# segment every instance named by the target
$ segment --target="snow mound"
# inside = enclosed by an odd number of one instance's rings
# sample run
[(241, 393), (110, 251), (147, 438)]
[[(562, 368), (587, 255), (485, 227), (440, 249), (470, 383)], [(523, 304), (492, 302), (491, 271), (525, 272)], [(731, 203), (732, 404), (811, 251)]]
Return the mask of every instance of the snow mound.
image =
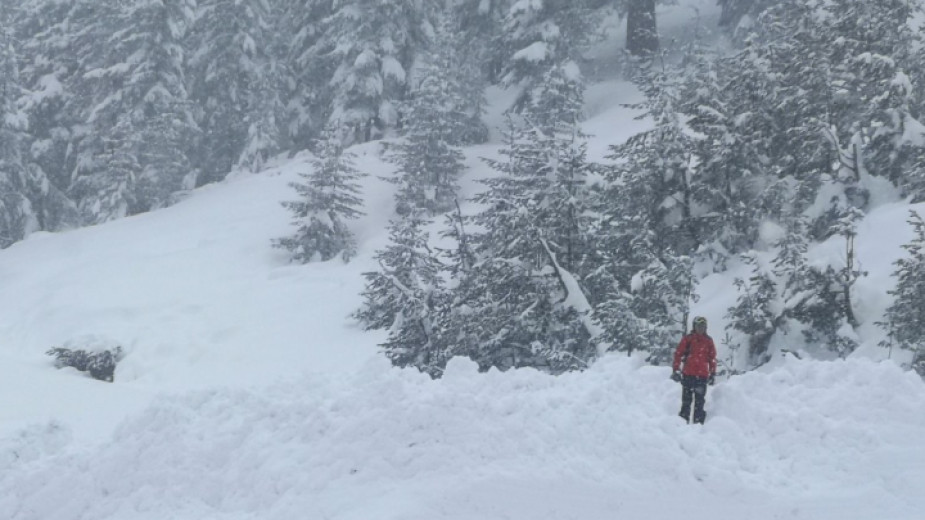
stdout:
[[(437, 382), (413, 371), (392, 369), (383, 360), (372, 360), (351, 376), (313, 375), (260, 390), (212, 390), (159, 398), (147, 410), (124, 421), (107, 443), (91, 448), (74, 446), (60, 425), (33, 427), (0, 447), (0, 516), (12, 520), (123, 520), (175, 518), (248, 519), (321, 518), (333, 519), (608, 518), (618, 509), (631, 517), (685, 514), (685, 518), (716, 518), (716, 510), (747, 512), (752, 519), (827, 516), (837, 511), (840, 518), (917, 518), (925, 503), (919, 489), (925, 465), (920, 433), (925, 431), (925, 384), (890, 363), (866, 361), (814, 362), (788, 361), (769, 373), (751, 373), (718, 383), (708, 395), (708, 421), (702, 428), (685, 424), (676, 416), (679, 388), (668, 379), (668, 370), (612, 355), (585, 372), (553, 377), (531, 370), (478, 373), (464, 362), (451, 364), (446, 378)], [(712, 506), (701, 511), (687, 509), (692, 499)], [(16, 455), (21, 446), (31, 446), (26, 456)]]

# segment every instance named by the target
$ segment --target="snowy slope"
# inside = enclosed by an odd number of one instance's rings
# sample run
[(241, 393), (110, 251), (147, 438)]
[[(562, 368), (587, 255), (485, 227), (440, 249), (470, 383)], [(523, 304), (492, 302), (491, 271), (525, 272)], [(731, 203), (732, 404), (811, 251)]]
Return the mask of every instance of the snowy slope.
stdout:
[[(278, 203), (295, 195), (288, 186), (307, 165), (301, 156), (257, 175), (239, 177), (194, 192), (187, 200), (164, 210), (67, 233), (37, 235), (0, 253), (0, 364), (0, 519), (21, 520), (390, 520), (725, 519), (920, 519), (925, 508), (925, 445), (925, 384), (876, 346), (883, 333), (874, 324), (888, 304), (891, 265), (912, 233), (905, 224), (908, 204), (886, 203), (866, 217), (857, 240), (862, 268), (871, 273), (855, 286), (862, 348), (847, 361), (803, 361), (780, 356), (761, 370), (718, 382), (709, 394), (707, 424), (691, 428), (676, 417), (679, 394), (666, 369), (614, 354), (583, 373), (551, 377), (531, 370), (478, 374), (469, 361), (453, 360), (444, 379), (435, 382), (413, 371), (393, 369), (376, 350), (382, 334), (360, 331), (347, 317), (360, 304), (361, 273), (376, 267), (371, 255), (386, 242), (385, 227), (391, 215), (392, 186), (377, 177), (389, 173), (378, 142), (356, 147), (359, 168), (374, 174), (364, 182), (367, 215), (354, 224), (361, 246), (355, 261), (293, 265), (269, 240), (290, 233), (288, 213)], [(622, 103), (638, 100), (638, 94), (624, 82), (594, 84), (588, 94), (590, 153), (595, 159), (643, 126)], [(111, 385), (71, 370), (55, 370), (44, 350), (89, 335), (120, 343), (128, 352)], [(721, 335), (725, 310), (734, 301), (733, 272), (704, 279), (694, 313), (710, 316), (713, 335)], [(496, 155), (496, 145), (468, 149), (464, 194), (480, 189), (477, 179), (490, 173), (479, 158)], [(842, 247), (835, 240), (812, 249), (815, 260), (837, 259)], [(712, 0), (685, 0), (684, 5), (712, 5)], [(496, 106), (507, 98), (494, 92)]]

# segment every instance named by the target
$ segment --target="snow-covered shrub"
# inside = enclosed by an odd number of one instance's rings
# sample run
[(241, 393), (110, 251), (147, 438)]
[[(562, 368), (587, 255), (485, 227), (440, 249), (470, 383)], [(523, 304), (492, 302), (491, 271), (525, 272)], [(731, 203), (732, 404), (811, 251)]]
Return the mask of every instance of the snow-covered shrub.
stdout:
[(122, 358), (124, 353), (122, 347), (110, 341), (94, 336), (89, 336), (67, 342), (64, 347), (53, 347), (46, 352), (47, 355), (55, 357), (55, 368), (71, 367), (83, 372), (87, 372), (95, 379), (110, 382), (114, 382), (114, 372), (117, 364)]

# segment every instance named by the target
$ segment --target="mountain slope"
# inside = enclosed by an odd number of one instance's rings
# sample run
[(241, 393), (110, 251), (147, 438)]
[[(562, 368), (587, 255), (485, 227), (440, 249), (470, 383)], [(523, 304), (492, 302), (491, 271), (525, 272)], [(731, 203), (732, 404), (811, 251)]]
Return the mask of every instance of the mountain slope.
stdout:
[[(706, 425), (689, 427), (676, 416), (680, 393), (665, 367), (649, 367), (640, 359), (609, 355), (584, 372), (553, 377), (531, 370), (479, 374), (468, 360), (453, 359), (444, 378), (435, 382), (414, 371), (394, 369), (376, 350), (383, 334), (361, 331), (348, 317), (360, 303), (362, 272), (377, 268), (372, 254), (386, 243), (385, 226), (392, 213), (392, 185), (379, 179), (392, 168), (382, 160), (380, 142), (356, 147), (359, 168), (372, 174), (363, 184), (367, 215), (354, 224), (361, 248), (355, 261), (293, 265), (269, 241), (290, 232), (289, 216), (279, 203), (295, 195), (288, 185), (308, 166), (304, 156), (283, 162), (258, 175), (239, 177), (196, 191), (176, 206), (95, 227), (57, 234), (39, 234), (0, 253), (0, 361), (6, 369), (0, 381), (0, 518), (15, 520), (271, 520), (275, 519), (398, 520), (683, 518), (700, 519), (918, 519), (925, 504), (919, 488), (925, 476), (925, 383), (897, 366), (904, 354), (876, 347), (883, 332), (874, 325), (888, 304), (891, 265), (912, 233), (905, 224), (909, 204), (885, 202), (863, 220), (857, 242), (861, 268), (871, 273), (855, 285), (861, 348), (847, 360), (813, 361), (778, 356), (760, 370), (720, 381), (709, 390)], [(639, 98), (624, 82), (595, 84), (588, 92), (590, 156), (602, 160), (610, 146), (644, 126), (622, 104)], [(68, 369), (55, 370), (44, 350), (89, 336), (121, 344), (127, 352), (111, 385)], [(732, 278), (744, 274), (734, 264), (732, 271), (703, 279), (694, 313), (710, 316), (711, 334), (721, 337), (726, 309), (736, 300)], [(493, 144), (468, 149), (464, 194), (480, 189), (479, 178), (492, 174), (479, 158), (498, 153)], [(811, 249), (816, 262), (840, 257), (844, 246), (834, 239)], [(496, 105), (504, 104), (504, 93), (492, 93)]]

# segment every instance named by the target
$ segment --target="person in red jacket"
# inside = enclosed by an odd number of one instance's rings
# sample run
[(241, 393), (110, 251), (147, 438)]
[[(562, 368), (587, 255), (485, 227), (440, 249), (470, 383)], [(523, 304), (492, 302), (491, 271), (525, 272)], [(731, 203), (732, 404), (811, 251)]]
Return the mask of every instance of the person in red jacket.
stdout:
[(703, 424), (707, 415), (704, 408), (707, 385), (714, 385), (716, 368), (716, 352), (715, 345), (711, 337), (707, 335), (707, 320), (703, 317), (698, 316), (693, 319), (693, 332), (683, 337), (674, 354), (673, 363), (672, 379), (682, 384), (682, 405), (679, 415), (690, 423), (691, 403), (694, 403), (693, 420), (694, 424)]

